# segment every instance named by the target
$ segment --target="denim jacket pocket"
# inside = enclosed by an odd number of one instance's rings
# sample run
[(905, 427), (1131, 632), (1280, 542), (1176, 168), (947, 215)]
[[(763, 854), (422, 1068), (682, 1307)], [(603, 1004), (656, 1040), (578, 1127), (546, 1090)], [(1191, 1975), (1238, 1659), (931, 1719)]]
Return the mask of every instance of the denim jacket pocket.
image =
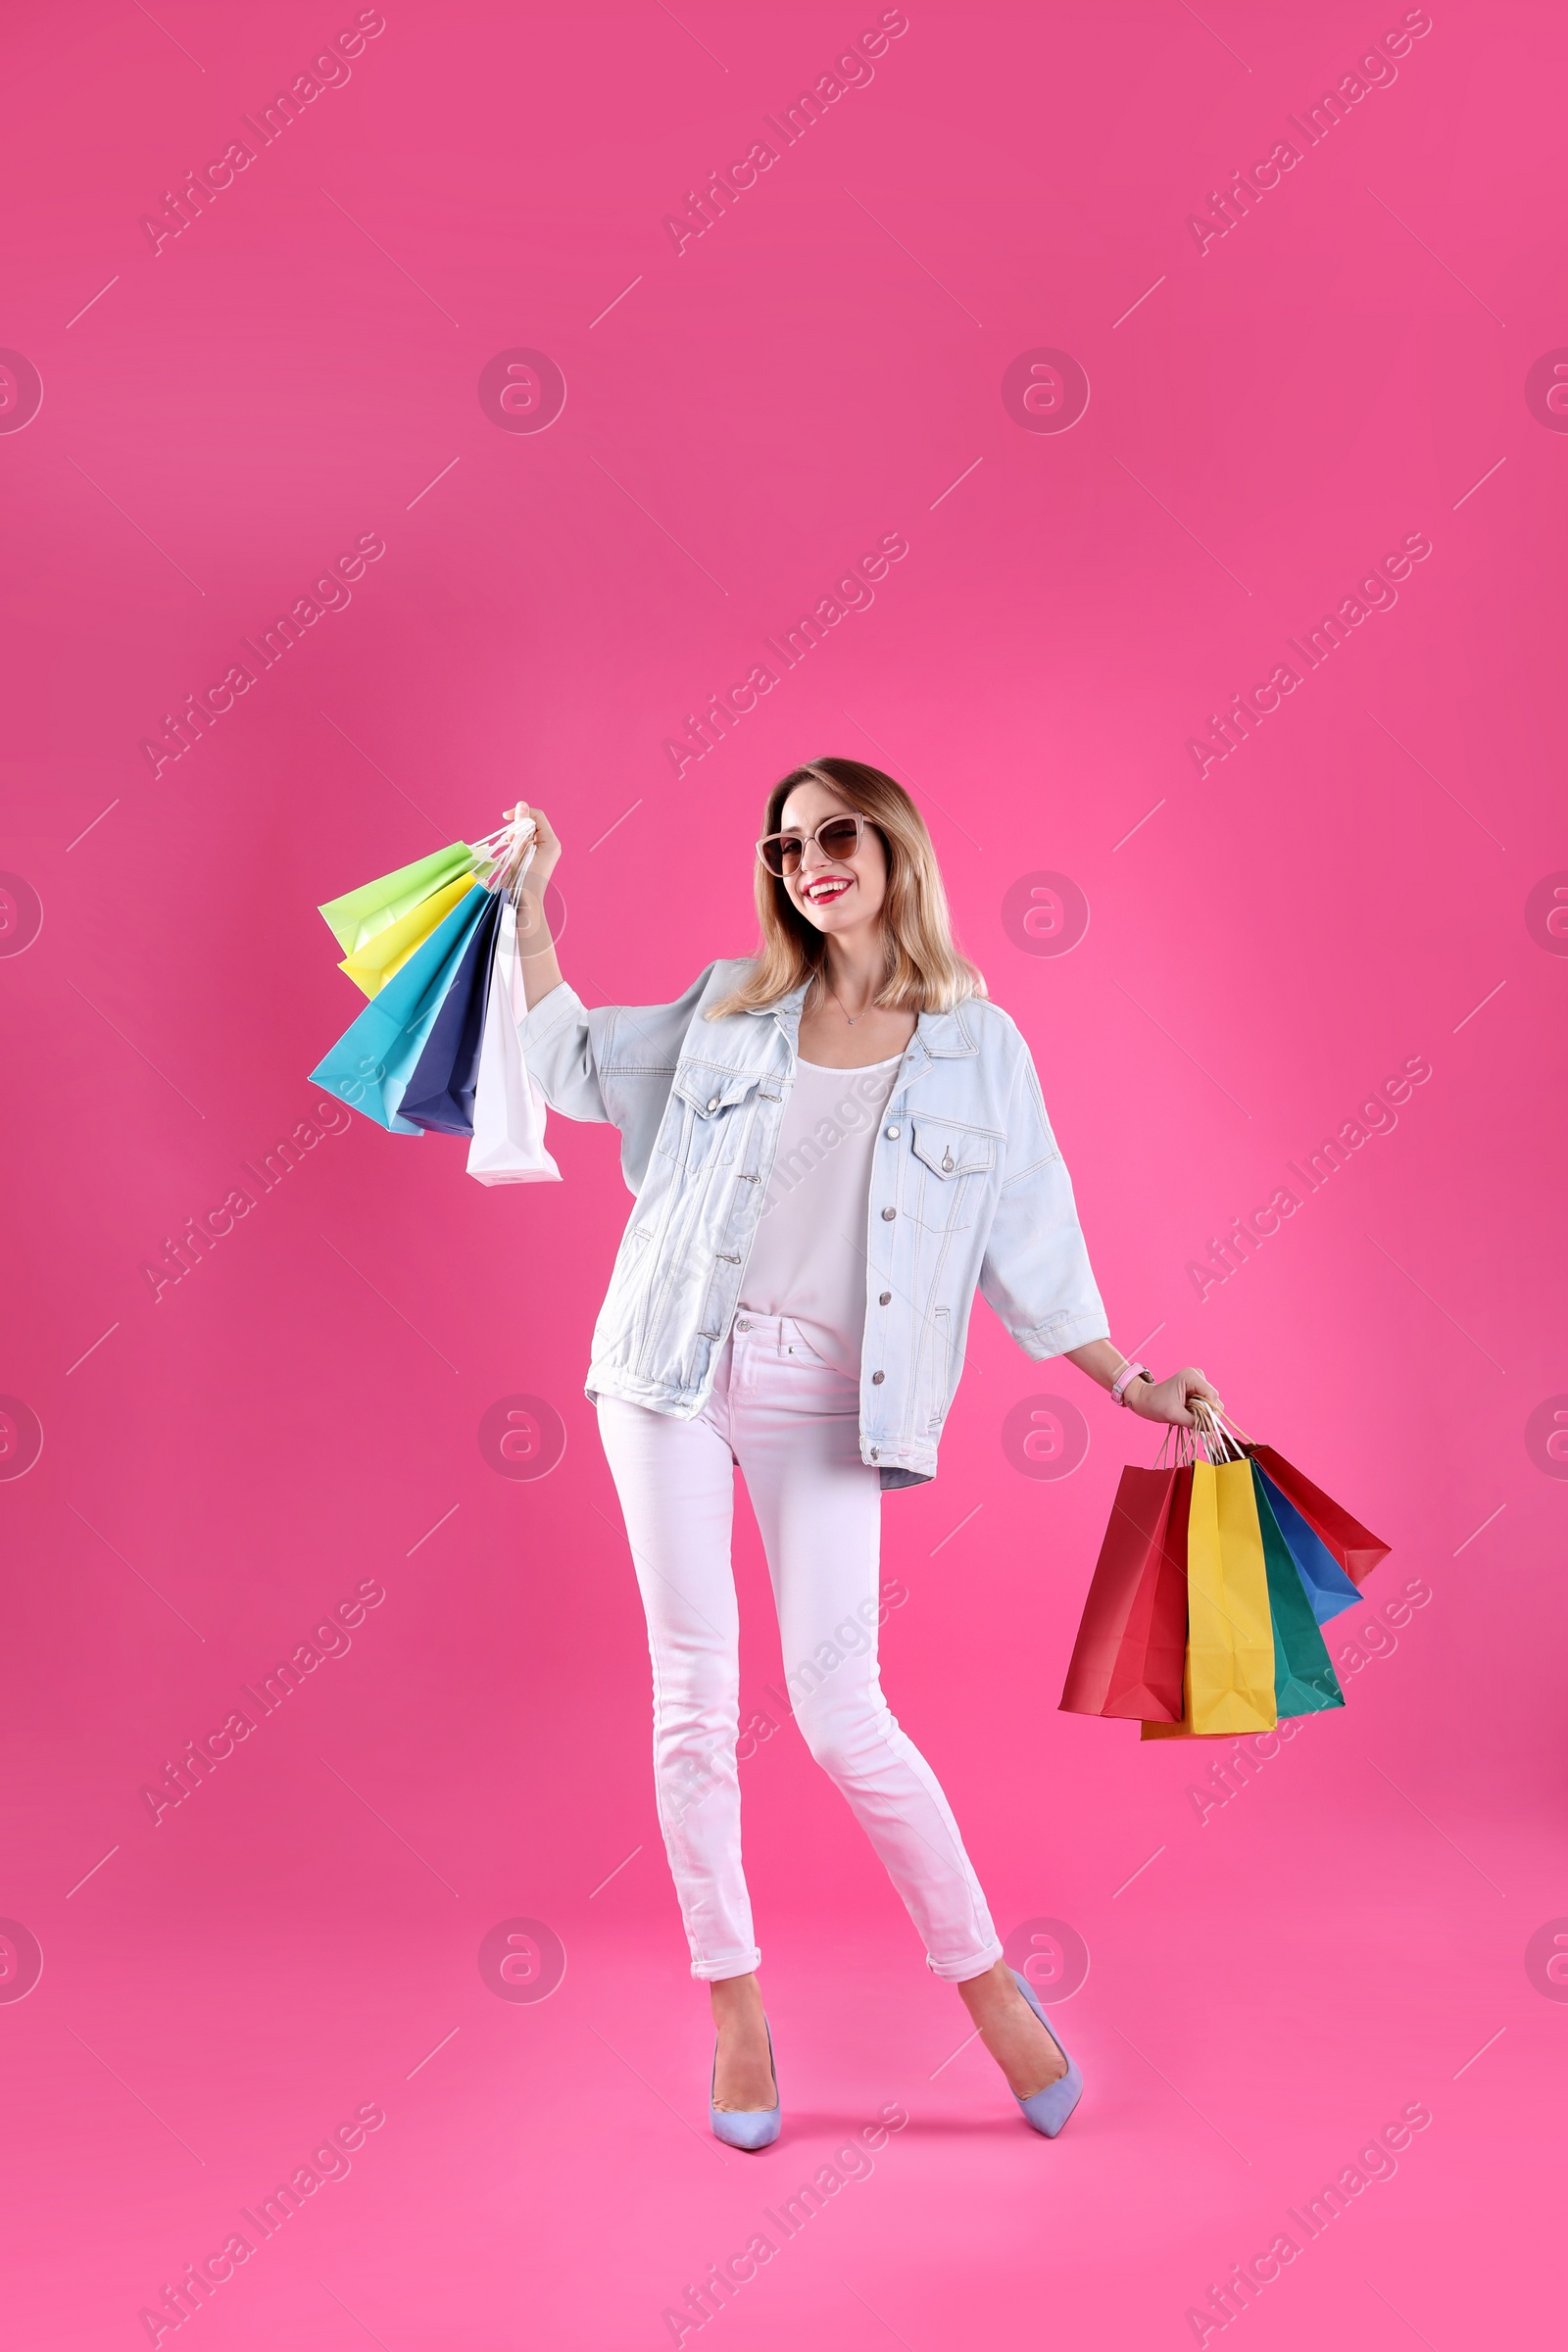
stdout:
[(746, 1126), (745, 1107), (760, 1086), (760, 1072), (741, 1072), (688, 1060), (677, 1071), (656, 1148), (691, 1174), (731, 1162)]
[(921, 1353), (923, 1377), (919, 1385), (919, 1407), (927, 1431), (939, 1431), (946, 1417), (952, 1386), (952, 1313), (948, 1307), (933, 1309), (926, 1320)]
[(610, 1287), (600, 1312), (593, 1337), (596, 1356), (626, 1342), (646, 1297), (646, 1278), (652, 1261), (650, 1255), (651, 1233), (633, 1223), (624, 1232), (614, 1262)]
[(974, 1222), (978, 1200), (997, 1162), (998, 1136), (955, 1122), (916, 1112), (910, 1120), (912, 1156), (920, 1164), (915, 1183), (912, 1212), (919, 1221), (942, 1232), (959, 1230)]

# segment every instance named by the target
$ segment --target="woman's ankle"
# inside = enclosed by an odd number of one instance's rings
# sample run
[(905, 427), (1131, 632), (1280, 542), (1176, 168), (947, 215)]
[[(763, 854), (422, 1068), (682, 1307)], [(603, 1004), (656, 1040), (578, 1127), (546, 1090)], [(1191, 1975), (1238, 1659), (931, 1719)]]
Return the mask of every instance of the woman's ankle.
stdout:
[(755, 1971), (745, 1975), (710, 1982), (710, 2012), (716, 2025), (760, 2021), (762, 2014), (760, 1990)]
[(1012, 1971), (1000, 1959), (975, 1977), (959, 1981), (955, 1987), (977, 2025), (993, 2016), (1005, 2013), (1021, 1998)]

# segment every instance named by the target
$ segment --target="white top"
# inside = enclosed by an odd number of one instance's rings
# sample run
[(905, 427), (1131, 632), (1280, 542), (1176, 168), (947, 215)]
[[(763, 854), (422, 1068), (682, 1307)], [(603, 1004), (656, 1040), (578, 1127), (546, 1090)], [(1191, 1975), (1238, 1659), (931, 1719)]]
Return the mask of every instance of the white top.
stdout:
[(858, 1381), (866, 1311), (866, 1232), (873, 1149), (880, 1119), (904, 1057), (900, 1055), (856, 1069), (837, 1069), (798, 1059), (794, 1084), (782, 1117), (774, 1165), (741, 1289), (741, 1311), (789, 1316), (802, 1324), (808, 1342), (834, 1366)]

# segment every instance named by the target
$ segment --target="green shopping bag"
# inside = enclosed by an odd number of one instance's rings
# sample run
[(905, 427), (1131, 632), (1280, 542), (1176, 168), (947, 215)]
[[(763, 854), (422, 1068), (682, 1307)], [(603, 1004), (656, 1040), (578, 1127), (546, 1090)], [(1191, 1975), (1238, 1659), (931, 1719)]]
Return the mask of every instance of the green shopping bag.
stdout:
[(1275, 1707), (1280, 1718), (1298, 1716), (1344, 1706), (1345, 1701), (1311, 1605), (1273, 1510), (1262, 1475), (1253, 1461), (1250, 1470), (1263, 1551), (1274, 1644)]
[(412, 912), (423, 900), (460, 876), (473, 871), (479, 861), (470, 846), (461, 841), (322, 905), (318, 909), (344, 951), (350, 956), (375, 935)]

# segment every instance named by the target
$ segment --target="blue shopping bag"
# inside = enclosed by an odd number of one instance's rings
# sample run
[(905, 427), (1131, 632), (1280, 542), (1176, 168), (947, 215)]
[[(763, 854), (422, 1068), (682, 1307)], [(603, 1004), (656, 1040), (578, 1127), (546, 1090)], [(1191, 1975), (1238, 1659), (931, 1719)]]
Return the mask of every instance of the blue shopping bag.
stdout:
[(494, 903), (487, 889), (469, 890), (429, 937), (367, 1006), (312, 1073), (312, 1081), (394, 1133), (419, 1135), (423, 1129), (399, 1115), (403, 1093), (461, 965), (471, 935)]
[(487, 901), (464, 950), (458, 969), (404, 1090), (399, 1115), (425, 1130), (471, 1138), (478, 1066), (501, 899), (499, 893), (485, 893)]
[(1276, 1524), (1293, 1558), (1319, 1627), (1359, 1600), (1359, 1590), (1334, 1558), (1323, 1542), (1286, 1494), (1254, 1460), (1252, 1467), (1271, 1507)]

